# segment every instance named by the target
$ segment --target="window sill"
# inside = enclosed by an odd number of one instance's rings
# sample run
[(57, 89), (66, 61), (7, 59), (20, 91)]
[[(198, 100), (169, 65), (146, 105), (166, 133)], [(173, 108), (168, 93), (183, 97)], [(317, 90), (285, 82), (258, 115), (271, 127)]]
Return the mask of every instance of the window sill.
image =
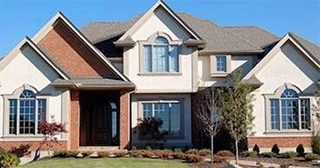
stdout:
[(26, 134), (24, 135), (6, 135), (2, 136), (2, 139), (8, 139), (15, 140), (24, 139), (22, 140), (26, 139), (30, 139), (41, 140), (46, 136), (40, 134), (38, 135), (30, 134)]
[(137, 74), (140, 76), (168, 76), (166, 75), (171, 76), (176, 76), (174, 75), (179, 76), (183, 74), (180, 72), (152, 72), (148, 73), (145, 72)]
[(265, 131), (265, 134), (268, 135), (298, 135), (305, 134), (310, 135), (308, 134), (312, 135), (313, 133), (313, 131), (312, 130), (308, 130), (304, 129), (306, 130), (271, 130)]
[(213, 77), (225, 77), (230, 73), (226, 72), (213, 72), (215, 73), (210, 73), (210, 76)]

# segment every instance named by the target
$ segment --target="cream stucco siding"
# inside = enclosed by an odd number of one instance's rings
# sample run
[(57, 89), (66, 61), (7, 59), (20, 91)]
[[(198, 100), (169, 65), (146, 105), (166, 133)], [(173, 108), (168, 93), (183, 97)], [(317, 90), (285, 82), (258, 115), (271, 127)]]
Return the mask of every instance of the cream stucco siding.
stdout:
[[(190, 94), (134, 94), (133, 96), (132, 94), (131, 105), (132, 116), (131, 127), (132, 129), (136, 128), (136, 127), (138, 123), (138, 118), (143, 118), (142, 103), (140, 102), (151, 102), (172, 101), (179, 101), (181, 106), (181, 119), (182, 123), (181, 127), (182, 135), (180, 138), (176, 138), (172, 139), (168, 138), (166, 144), (166, 145), (173, 146), (190, 146), (192, 142), (191, 131), (191, 98)], [(140, 140), (137, 137), (137, 133), (133, 133), (132, 136), (132, 141), (133, 145), (138, 145), (136, 146), (142, 145)]]
[[(9, 103), (4, 102), (4, 95), (11, 95), (16, 89), (20, 88), (24, 85), (28, 85), (34, 88), (38, 91), (37, 95), (47, 98), (47, 117), (50, 122), (50, 116), (54, 116), (55, 121), (61, 122), (62, 117), (61, 116), (62, 107), (61, 94), (60, 90), (56, 90), (49, 84), (54, 80), (60, 76), (28, 45), (24, 45), (16, 56), (8, 55), (13, 58), (0, 73), (0, 79), (6, 79), (0, 81), (0, 115), (5, 117), (4, 113), (8, 113), (7, 109), (4, 109), (4, 105)], [(3, 128), (4, 124), (2, 119), (0, 125), (0, 137), (4, 134), (3, 130), (8, 128)]]
[[(300, 52), (290, 43), (285, 43), (281, 48), (266, 65), (255, 74), (257, 77), (263, 84), (262, 86), (253, 92), (255, 96), (254, 105), (254, 111), (255, 121), (254, 119), (255, 126), (254, 128), (255, 136), (266, 136), (266, 130), (267, 126), (266, 120), (266, 110), (265, 101), (264, 94), (272, 94), (280, 87), (287, 83), (294, 85), (300, 89), (302, 93), (307, 95), (312, 96), (317, 89), (316, 83), (319, 79), (320, 74), (318, 69), (311, 65), (305, 56)], [(312, 135), (307, 132), (302, 133), (296, 132), (297, 133), (268, 134), (267, 136), (295, 136)], [(269, 55), (270, 57), (273, 55)]]
[(197, 84), (193, 81), (192, 55), (195, 51), (191, 48), (187, 48), (184, 44), (180, 44), (179, 51), (179, 71), (174, 73), (166, 72), (158, 74), (152, 73), (144, 73), (143, 70), (144, 67), (143, 62), (143, 46), (141, 43), (148, 40), (153, 35), (160, 32), (169, 36), (169, 41), (182, 41), (188, 39), (190, 35), (169, 15), (161, 8), (158, 8), (152, 15), (137, 31), (133, 33), (132, 38), (135, 41), (137, 41), (136, 45), (132, 48), (124, 50), (124, 73), (137, 87), (136, 93), (180, 93), (191, 92), (195, 89), (192, 88)]

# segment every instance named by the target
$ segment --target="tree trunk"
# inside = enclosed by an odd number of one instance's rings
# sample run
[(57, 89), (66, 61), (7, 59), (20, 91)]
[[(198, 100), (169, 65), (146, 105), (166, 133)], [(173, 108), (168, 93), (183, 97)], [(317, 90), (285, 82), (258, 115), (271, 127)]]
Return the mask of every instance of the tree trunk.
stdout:
[(238, 147), (238, 140), (235, 140), (236, 156), (235, 154), (236, 163), (238, 166), (238, 152), (239, 154)]
[(213, 162), (214, 148), (214, 137), (212, 133), (211, 138), (211, 163), (213, 166)]

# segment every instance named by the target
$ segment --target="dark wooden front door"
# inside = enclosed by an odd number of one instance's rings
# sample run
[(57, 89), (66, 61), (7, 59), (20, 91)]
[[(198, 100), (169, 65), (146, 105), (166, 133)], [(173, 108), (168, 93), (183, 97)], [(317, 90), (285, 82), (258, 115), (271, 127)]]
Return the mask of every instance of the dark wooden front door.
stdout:
[(93, 93), (82, 93), (80, 96), (80, 104), (81, 102), (80, 111), (80, 115), (81, 113), (80, 120), (80, 146), (107, 146), (114, 145), (114, 141), (112, 135), (112, 120), (116, 118), (112, 118), (112, 112), (111, 101), (110, 96), (105, 94)]

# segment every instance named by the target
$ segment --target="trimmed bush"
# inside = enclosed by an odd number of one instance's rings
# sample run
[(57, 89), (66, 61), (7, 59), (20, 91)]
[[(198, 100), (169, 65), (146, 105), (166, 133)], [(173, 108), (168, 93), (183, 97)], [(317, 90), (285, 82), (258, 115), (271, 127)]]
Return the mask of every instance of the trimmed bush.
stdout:
[(17, 156), (17, 155), (10, 153), (3, 153), (5, 154), (1, 154), (0, 157), (0, 167), (3, 168), (9, 168), (18, 166), (20, 162), (20, 160)]
[(100, 157), (104, 158), (109, 157), (110, 153), (110, 151), (99, 151), (98, 153), (99, 157)]
[(313, 135), (312, 142), (312, 147), (311, 145), (312, 149), (312, 152), (316, 154), (320, 154), (320, 135), (318, 134), (314, 136)]
[(188, 150), (184, 153), (189, 154), (193, 154), (198, 155), (199, 153), (200, 152), (196, 149), (190, 149)]
[(296, 153), (297, 152), (299, 156), (303, 156), (304, 152), (305, 152), (304, 148), (302, 144), (299, 144), (296, 149)]
[(231, 151), (227, 150), (221, 150), (223, 151), (218, 151), (220, 152), (216, 153), (216, 156), (225, 157), (233, 157), (234, 155)]
[(273, 152), (272, 152), (264, 152), (260, 154), (262, 157), (271, 158), (279, 156), (275, 153)]
[(131, 150), (130, 152), (130, 156), (133, 157), (142, 157), (142, 152), (143, 154), (142, 150)]
[(207, 149), (202, 149), (198, 151), (198, 154), (201, 156), (210, 156), (211, 154), (211, 150)]
[(213, 162), (216, 163), (223, 163), (227, 162), (228, 157), (214, 156), (213, 158)]
[(290, 166), (290, 164), (286, 163), (281, 163), (280, 166), (280, 168), (289, 168)]
[(271, 152), (278, 154), (279, 154), (280, 150), (277, 144), (274, 144), (271, 150)]
[(94, 153), (91, 151), (84, 151), (80, 153), (84, 156), (82, 157), (87, 157), (91, 155), (92, 154)]
[(292, 151), (290, 151), (280, 154), (279, 158), (293, 158), (297, 156), (298, 154), (296, 152)]
[(253, 157), (251, 158), (256, 157), (257, 157), (257, 155), (256, 151), (249, 151), (245, 152), (244, 156), (247, 157)]
[(253, 151), (257, 152), (255, 153), (258, 154), (259, 154), (260, 150), (258, 145), (256, 143), (254, 147), (253, 146)]
[(0, 148), (0, 155), (4, 153), (5, 153), (5, 151), (1, 146)]
[(186, 154), (185, 157), (186, 161), (190, 163), (194, 163), (201, 162), (204, 160), (203, 157), (200, 156), (195, 154)]
[(170, 150), (155, 150), (154, 153), (155, 155), (163, 159), (166, 159), (173, 158), (173, 152)]
[(156, 155), (154, 153), (152, 150), (143, 150), (141, 155), (143, 155), (141, 156), (147, 158), (151, 158)]
[(320, 155), (312, 153), (309, 153), (305, 155), (305, 160), (308, 161), (316, 160), (320, 160)]
[(62, 151), (55, 151), (54, 150), (53, 157), (64, 158), (75, 157), (73, 158), (77, 157), (80, 152), (78, 151), (70, 151), (64, 150)]

